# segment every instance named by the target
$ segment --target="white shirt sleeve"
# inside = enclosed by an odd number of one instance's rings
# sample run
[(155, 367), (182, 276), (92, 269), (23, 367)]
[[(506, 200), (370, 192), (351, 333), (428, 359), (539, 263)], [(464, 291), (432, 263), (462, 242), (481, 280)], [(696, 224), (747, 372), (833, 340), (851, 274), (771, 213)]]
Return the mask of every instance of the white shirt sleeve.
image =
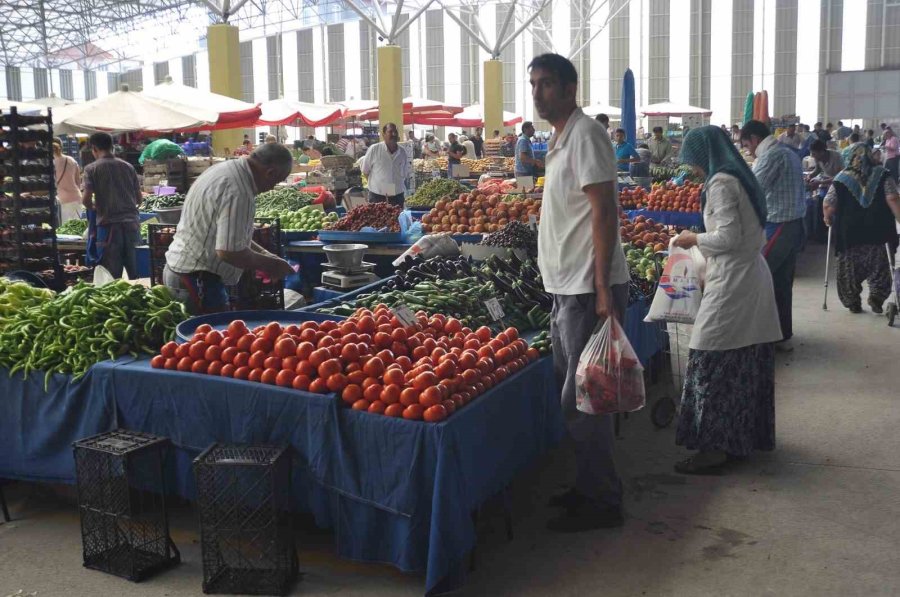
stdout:
[(376, 144), (369, 147), (366, 153), (361, 161), (362, 169), (361, 167), (362, 172), (367, 178), (370, 177), (374, 161), (375, 161), (374, 156), (376, 150), (377, 144)]
[(741, 237), (741, 227), (738, 202), (747, 198), (741, 196), (740, 190), (733, 187), (733, 185), (713, 178), (707, 186), (707, 203), (704, 210), (704, 219), (711, 224), (712, 231), (699, 234), (697, 238), (698, 247), (703, 255), (707, 257), (729, 252), (739, 244)]
[(583, 189), (589, 185), (617, 180), (617, 169), (614, 151), (611, 142), (600, 134), (580, 134), (575, 141), (575, 146), (572, 155), (579, 156), (574, 166), (575, 174), (579, 188)]

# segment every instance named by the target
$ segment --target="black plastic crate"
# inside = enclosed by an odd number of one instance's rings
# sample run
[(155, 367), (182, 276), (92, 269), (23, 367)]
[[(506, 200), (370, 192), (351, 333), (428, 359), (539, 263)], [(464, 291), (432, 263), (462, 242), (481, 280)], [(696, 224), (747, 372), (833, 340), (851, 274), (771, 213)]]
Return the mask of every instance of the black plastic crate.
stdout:
[(290, 495), (290, 452), (282, 447), (214, 444), (194, 460), (200, 518), (203, 571), (203, 592), (208, 593), (271, 595), (286, 595), (297, 576), (298, 562), (289, 517)]
[(80, 440), (74, 444), (77, 484), (82, 534), (84, 566), (135, 581), (141, 581), (162, 570), (180, 563), (180, 553), (170, 538), (165, 493), (163, 470), (164, 453), (168, 443), (167, 439), (136, 431), (118, 430)]
[(169, 224), (148, 224), (148, 242), (150, 262), (150, 273), (151, 285), (159, 285), (163, 284), (163, 270), (166, 263), (166, 253), (174, 238), (177, 226)]

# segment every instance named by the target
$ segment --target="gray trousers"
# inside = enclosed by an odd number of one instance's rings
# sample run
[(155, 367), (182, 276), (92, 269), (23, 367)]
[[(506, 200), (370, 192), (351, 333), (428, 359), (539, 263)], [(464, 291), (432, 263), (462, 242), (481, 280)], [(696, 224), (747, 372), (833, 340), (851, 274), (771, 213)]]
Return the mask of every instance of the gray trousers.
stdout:
[[(551, 322), (551, 332), (555, 373), (561, 392), (561, 404), (568, 432), (574, 443), (577, 463), (576, 489), (602, 506), (620, 506), (622, 499), (622, 485), (615, 468), (614, 457), (614, 434), (613, 415), (589, 415), (576, 410), (575, 375), (581, 353), (599, 321), (595, 311), (596, 294), (554, 295)], [(624, 316), (628, 298), (628, 284), (612, 286), (613, 300), (617, 311)]]

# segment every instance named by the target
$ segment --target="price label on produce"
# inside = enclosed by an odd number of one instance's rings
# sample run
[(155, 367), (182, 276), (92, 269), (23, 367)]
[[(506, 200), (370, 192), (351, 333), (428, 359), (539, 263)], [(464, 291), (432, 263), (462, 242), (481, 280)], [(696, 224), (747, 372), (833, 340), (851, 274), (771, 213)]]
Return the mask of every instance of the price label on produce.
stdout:
[(529, 214), (529, 224), (530, 228), (534, 231), (537, 231), (537, 216), (533, 214)]
[(497, 321), (501, 319), (505, 316), (505, 313), (497, 298), (490, 298), (484, 302), (489, 314), (493, 321)]
[(416, 326), (418, 322), (415, 315), (406, 304), (400, 304), (392, 308), (392, 312), (401, 324), (402, 326), (407, 327)]

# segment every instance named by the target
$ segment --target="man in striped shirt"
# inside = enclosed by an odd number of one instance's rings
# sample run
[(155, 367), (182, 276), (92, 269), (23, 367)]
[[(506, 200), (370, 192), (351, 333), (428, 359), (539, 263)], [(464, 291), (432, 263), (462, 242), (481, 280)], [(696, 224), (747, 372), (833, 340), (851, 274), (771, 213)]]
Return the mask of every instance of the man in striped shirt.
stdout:
[(252, 240), (256, 194), (270, 190), (289, 175), (293, 161), (290, 152), (280, 144), (263, 144), (248, 157), (224, 162), (209, 169), (200, 176), (188, 192), (175, 236), (166, 255), (167, 264), (164, 271), (164, 282), (178, 299), (185, 303), (192, 314), (215, 312), (226, 309), (228, 299), (226, 287), (237, 283), (245, 270), (261, 270), (274, 279), (280, 279), (294, 272), (286, 261), (266, 251)]

